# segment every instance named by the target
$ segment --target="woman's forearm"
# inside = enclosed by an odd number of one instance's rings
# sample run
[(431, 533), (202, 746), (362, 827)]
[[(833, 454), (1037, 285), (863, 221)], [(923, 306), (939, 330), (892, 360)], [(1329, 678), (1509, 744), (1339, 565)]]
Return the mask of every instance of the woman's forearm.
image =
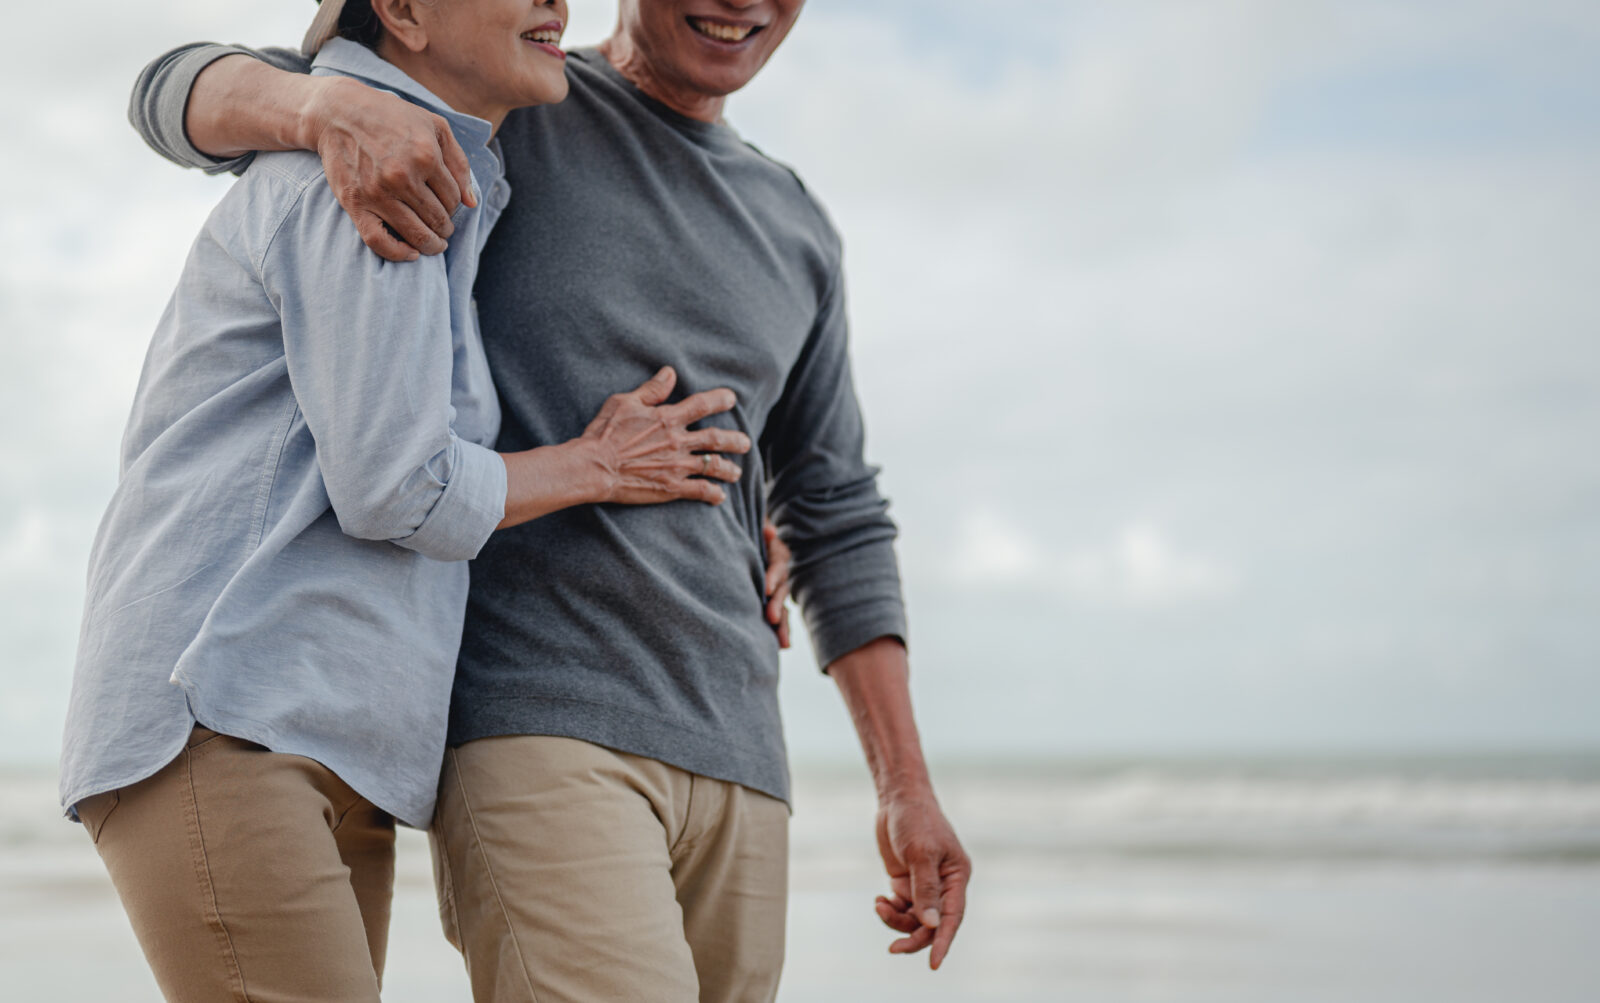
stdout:
[(604, 471), (581, 440), (573, 440), (565, 443), (518, 452), (500, 454), (507, 470), (507, 494), (504, 518), (496, 529), (503, 529), (520, 524), (568, 507), (604, 500), (606, 483)]
[(185, 114), (185, 128), (196, 149), (219, 159), (233, 158), (254, 150), (316, 149), (319, 101), (332, 86), (345, 85), (362, 86), (349, 79), (286, 72), (250, 56), (239, 54), (222, 57), (209, 65), (195, 79)]

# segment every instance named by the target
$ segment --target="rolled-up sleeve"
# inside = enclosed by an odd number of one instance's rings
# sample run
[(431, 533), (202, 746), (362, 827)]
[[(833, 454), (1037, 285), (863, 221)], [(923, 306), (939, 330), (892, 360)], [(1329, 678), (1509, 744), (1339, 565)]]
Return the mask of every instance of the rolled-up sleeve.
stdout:
[(839, 657), (880, 637), (907, 638), (907, 623), (894, 545), (897, 530), (876, 482), (877, 469), (864, 461), (864, 427), (851, 376), (842, 276), (836, 271), (820, 304), (818, 318), (777, 406), (768, 418), (761, 445), (768, 476), (768, 502), (775, 525), (793, 553), (792, 582), (819, 665), (824, 669)]
[(474, 558), (503, 517), (507, 483), (505, 464), (496, 451), (456, 435), (452, 403), (454, 352), (446, 255), (402, 263), (386, 262), (367, 249), (320, 175), (300, 192), (262, 257), (260, 276), (280, 315), (290, 382), (316, 446), (317, 461), (342, 531), (363, 539), (386, 540), (440, 561)]
[(459, 454), (448, 467), (448, 474), (439, 491), (436, 501), (409, 535), (394, 537), (379, 529), (379, 536), (428, 556), (443, 560), (469, 559), (475, 556), (503, 517), (508, 484), (506, 467), (498, 454), (481, 446), (453, 437), (450, 447)]
[(274, 47), (261, 50), (199, 41), (182, 46), (162, 54), (141, 70), (131, 92), (128, 111), (129, 122), (149, 146), (163, 157), (181, 166), (198, 168), (210, 174), (241, 173), (254, 157), (254, 152), (226, 160), (212, 157), (196, 148), (186, 132), (186, 114), (192, 87), (200, 73), (218, 59), (231, 55), (247, 55), (286, 71), (308, 73), (311, 63), (297, 51)]

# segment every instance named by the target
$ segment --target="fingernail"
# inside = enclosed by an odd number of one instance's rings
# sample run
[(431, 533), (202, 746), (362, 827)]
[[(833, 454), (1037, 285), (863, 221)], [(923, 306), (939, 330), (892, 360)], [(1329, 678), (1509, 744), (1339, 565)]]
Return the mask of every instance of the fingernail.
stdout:
[(925, 909), (921, 914), (921, 921), (923, 925), (931, 928), (935, 928), (939, 925), (940, 915), (938, 911), (930, 907)]

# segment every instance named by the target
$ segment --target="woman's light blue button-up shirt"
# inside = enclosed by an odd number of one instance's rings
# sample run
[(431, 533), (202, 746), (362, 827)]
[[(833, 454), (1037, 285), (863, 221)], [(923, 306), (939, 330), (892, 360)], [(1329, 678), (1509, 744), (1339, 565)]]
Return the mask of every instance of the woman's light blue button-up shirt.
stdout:
[(149, 349), (122, 446), (120, 481), (94, 541), (61, 767), (62, 805), (151, 776), (177, 755), (196, 721), (215, 730), (322, 762), (372, 802), (412, 826), (426, 826), (433, 808), (468, 583), (468, 564), (503, 516), (507, 472), (492, 448), (501, 416), (476, 324), (471, 292), (479, 253), (509, 194), (489, 123), (458, 113), (365, 47), (338, 39), (321, 49), (313, 73), (351, 75), (445, 116), (469, 157), (481, 207), (459, 210), (447, 252), (408, 263), (388, 263), (367, 249), (331, 191), (316, 156), (304, 152), (261, 154), (213, 211), (195, 243)]

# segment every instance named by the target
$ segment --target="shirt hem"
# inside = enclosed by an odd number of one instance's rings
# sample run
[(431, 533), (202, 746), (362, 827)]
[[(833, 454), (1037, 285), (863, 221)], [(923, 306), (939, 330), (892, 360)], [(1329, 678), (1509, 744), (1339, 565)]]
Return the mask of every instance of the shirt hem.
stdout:
[[(499, 697), (475, 710), (468, 720), (454, 719), (447, 744), (453, 748), (475, 740), (512, 735), (537, 735), (571, 738), (651, 759), (709, 778), (735, 783), (790, 804), (790, 783), (786, 754), (780, 749), (763, 751), (729, 736), (712, 736), (644, 715), (635, 709), (593, 701), (540, 695)], [(756, 760), (729, 763), (730, 749)], [(574, 720), (574, 705), (584, 708), (582, 720)]]
[(390, 784), (368, 771), (340, 764), (341, 757), (335, 750), (319, 747), (316, 743), (284, 737), (268, 725), (208, 706), (192, 683), (180, 673), (174, 673), (173, 680), (182, 687), (187, 697), (193, 722), (229, 736), (260, 745), (274, 753), (303, 756), (327, 768), (359, 795), (406, 826), (425, 831), (431, 821), (436, 799), (438, 775), (442, 769), (443, 746), (433, 773), (434, 780), (426, 799), (422, 801), (393, 794)]

